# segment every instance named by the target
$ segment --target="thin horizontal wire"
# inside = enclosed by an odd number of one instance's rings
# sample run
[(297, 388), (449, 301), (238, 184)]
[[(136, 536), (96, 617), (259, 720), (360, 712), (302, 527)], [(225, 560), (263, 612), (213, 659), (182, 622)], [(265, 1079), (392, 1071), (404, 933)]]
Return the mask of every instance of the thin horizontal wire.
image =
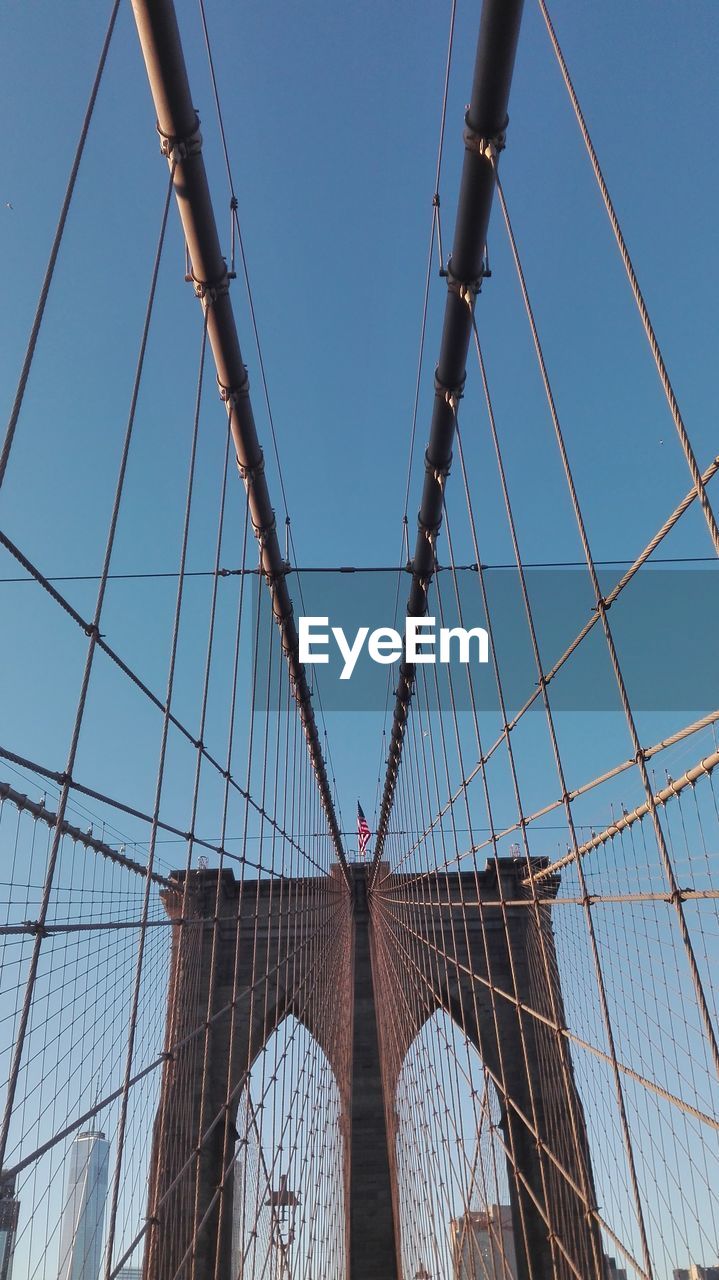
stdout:
[[(375, 574), (412, 574), (411, 566), (362, 565), (310, 566), (287, 565), (286, 574)], [(258, 567), (186, 571), (184, 578), (202, 578), (251, 576), (260, 577), (264, 572)], [(110, 573), (107, 581), (119, 581), (177, 579), (177, 571), (136, 572)], [(706, 563), (717, 566), (717, 557), (712, 555), (698, 556), (654, 557), (652, 564), (692, 564)], [(575, 560), (569, 561), (548, 560), (533, 562), (523, 562), (525, 569), (560, 569), (568, 568), (586, 569), (585, 562)], [(99, 580), (99, 574), (68, 574), (64, 575), (46, 575), (46, 582), (95, 582)], [(478, 565), (473, 563), (453, 566), (437, 564), (436, 572), (478, 572)], [(594, 561), (598, 567), (631, 566), (636, 562), (628, 557)], [(510, 562), (482, 563), (482, 569), (486, 571), (516, 571), (516, 565)], [(36, 578), (31, 575), (0, 577), (0, 585), (37, 582)]]

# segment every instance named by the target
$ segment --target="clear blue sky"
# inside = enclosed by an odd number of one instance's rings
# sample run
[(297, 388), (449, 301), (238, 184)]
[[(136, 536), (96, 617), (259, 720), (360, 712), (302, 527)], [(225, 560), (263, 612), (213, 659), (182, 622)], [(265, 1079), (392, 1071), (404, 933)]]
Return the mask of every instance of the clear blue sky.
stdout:
[[(208, 11), (296, 547), (303, 563), (392, 563), (398, 555), (448, 19), (447, 5), (366, 3), (361, 6), (210, 3)], [(129, 8), (123, 5), (1, 505), (3, 524), (48, 573), (92, 572), (99, 567), (109, 489), (125, 411), (165, 180), (154, 131), (154, 116)], [(521, 39), (503, 172), (596, 554), (602, 559), (633, 555), (687, 487), (687, 479), (605, 219), (538, 13), (530, 2)], [(715, 451), (717, 262), (714, 245), (717, 10), (712, 4), (574, 6), (558, 2), (553, 13), (649, 302), (699, 458), (705, 464)], [(0, 318), (3, 399), (9, 405), (99, 45), (106, 5), (8, 5), (3, 16), (2, 78), (7, 130), (0, 211), (6, 303)], [(181, 246), (174, 209), (130, 477), (130, 516), (121, 523), (116, 569), (174, 569), (185, 473), (189, 407), (194, 382), (199, 321), (182, 276)], [(495, 216), (489, 237), (493, 274), (477, 307), (527, 559), (577, 559), (578, 546), (504, 241)], [(442, 183), (444, 245), (451, 243), (464, 105), (470, 84), (478, 5), (459, 4)], [(472, 366), (462, 418), (472, 447), (484, 559), (507, 560), (509, 548), (488, 450)], [(331, 735), (341, 798), (350, 817), (356, 792), (374, 803), (379, 720), (358, 716)], [(222, 227), (226, 192), (197, 12), (189, 3), (179, 8), (194, 97), (203, 121), (206, 154)], [(434, 280), (418, 428), (419, 457), (426, 438), (443, 284)], [(280, 503), (242, 288), (237, 283), (236, 304), (276, 506)], [(51, 616), (34, 603), (21, 622), (39, 703), (56, 680), (31, 633)], [(139, 648), (124, 623), (155, 588), (117, 586), (109, 598), (133, 657), (147, 661), (147, 636)], [(207, 509), (212, 509), (223, 424), (208, 396)], [(56, 760), (65, 736), (45, 711), (42, 742), (25, 742), (43, 759)], [(191, 546), (191, 567), (209, 565), (214, 528), (210, 515)], [(696, 519), (672, 548), (707, 551)], [(21, 713), (12, 688), (5, 706), (13, 727)], [(7, 607), (32, 588), (5, 587)], [(409, 511), (413, 523), (420, 472), (416, 465)], [(67, 588), (83, 604), (91, 598), (79, 588)]]
[[(448, 3), (366, 0), (358, 5), (207, 1), (253, 292), (298, 559), (303, 564), (392, 564), (398, 561), (449, 13)], [(167, 175), (129, 4), (122, 7), (0, 505), (0, 523), (47, 575), (97, 573)], [(689, 480), (565, 92), (535, 5), (527, 0), (502, 172), (596, 558), (632, 558), (689, 488)], [(719, 10), (713, 1), (581, 5), (555, 0), (552, 11), (702, 467), (717, 453), (717, 62)], [(0, 311), (0, 392), (9, 409), (109, 7), (106, 3), (8, 0), (0, 17), (0, 89), (4, 122), (0, 220), (5, 305)], [(113, 569), (126, 572), (176, 569), (200, 331), (199, 309), (185, 282), (181, 235), (173, 207)], [(477, 310), (526, 560), (577, 560), (580, 550), (497, 210), (489, 230), (492, 273)], [(57, 769), (63, 769), (83, 650), (77, 634), (32, 585), (0, 585), (0, 742)], [(151, 805), (159, 723), (100, 669), (76, 771), (83, 780), (148, 809)], [(109, 590), (105, 633), (159, 692), (164, 686), (173, 584), (116, 583)], [(326, 718), (345, 827), (353, 827), (356, 795), (370, 816), (376, 794), (382, 715), (356, 712)], [(511, 558), (475, 371), (471, 363), (462, 417), (485, 561)], [(451, 239), (479, 5), (459, 0), (441, 190), (445, 253)], [(209, 375), (189, 563), (192, 570), (211, 567), (224, 422)], [(229, 241), (228, 198), (196, 5), (183, 0), (178, 9), (220, 227)], [(615, 717), (569, 718), (561, 726), (574, 785), (631, 753)], [(204, 641), (207, 583), (191, 587), (178, 684), (179, 710), (192, 722)], [(434, 274), (409, 510), (412, 539), (445, 286)], [(242, 283), (233, 293), (274, 502), (283, 514)], [(557, 785), (532, 727), (522, 741), (526, 807), (556, 799)], [(711, 547), (695, 511), (667, 545), (667, 554), (707, 554)], [(187, 816), (189, 763), (185, 758), (166, 790), (167, 817), (181, 825)], [(456, 558), (472, 560), (456, 467), (449, 489), (456, 516)], [(640, 719), (642, 741), (654, 741), (682, 721), (657, 715)], [(241, 502), (237, 484), (234, 529), (223, 561), (240, 562)], [(69, 583), (64, 589), (79, 609), (91, 610), (93, 587)], [(500, 778), (498, 822), (513, 820), (508, 785)], [(219, 694), (208, 741), (225, 741)], [(211, 790), (203, 814), (209, 834), (218, 834)], [(581, 818), (598, 825), (609, 817), (606, 806)], [(3, 554), (0, 577), (19, 572)], [(671, 622), (691, 640), (687, 618)]]

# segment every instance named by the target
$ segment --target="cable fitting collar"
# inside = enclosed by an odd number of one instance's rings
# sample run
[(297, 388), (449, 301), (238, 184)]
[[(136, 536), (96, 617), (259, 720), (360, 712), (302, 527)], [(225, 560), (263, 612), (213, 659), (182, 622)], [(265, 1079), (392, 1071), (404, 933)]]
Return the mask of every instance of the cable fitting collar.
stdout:
[(191, 277), (196, 297), (204, 302), (208, 306), (212, 305), (218, 298), (229, 295), (230, 277), (225, 265), (223, 273), (219, 278), (213, 281), (203, 281), (192, 275)]
[(446, 463), (440, 467), (430, 461), (428, 449), (425, 452), (425, 470), (426, 474), (431, 476), (436, 483), (443, 489), (450, 471), (452, 460), (451, 452)]
[[(260, 456), (258, 462), (253, 465), (243, 464), (237, 457), (237, 468), (241, 478), (248, 488), (253, 487), (258, 477), (264, 473), (265, 466), (263, 453), (260, 449)], [(273, 528), (276, 523), (273, 515)]]
[(434, 386), (435, 394), (446, 402), (455, 414), (456, 413), (459, 402), (463, 396), (466, 379), (466, 371), (459, 384), (453, 387), (449, 386), (441, 381), (438, 375), (437, 369), (435, 369), (434, 380)]
[(172, 165), (176, 165), (190, 157), (199, 154), (202, 149), (202, 139), (199, 116), (195, 111), (195, 124), (193, 130), (183, 136), (168, 135), (163, 132), (158, 123), (156, 127), (160, 140), (160, 150)]
[(461, 301), (465, 303), (470, 310), (474, 309), (477, 297), (481, 290), (483, 278), (488, 278), (491, 274), (485, 260), (483, 260), (479, 276), (469, 281), (463, 281), (454, 276), (451, 269), (451, 256), (445, 270), (448, 291), (458, 296)]
[(499, 154), (506, 147), (506, 131), (509, 121), (508, 115), (501, 129), (494, 135), (488, 137), (477, 132), (468, 121), (468, 112), (465, 116), (465, 128), (463, 132), (463, 138), (465, 149), (494, 164)]
[(254, 533), (261, 550), (264, 550), (270, 538), (276, 534), (276, 519), (273, 512), (271, 520), (267, 524), (261, 525), (255, 525), (253, 520), (253, 527)]
[(249, 378), (246, 366), (243, 366), (244, 374), (244, 379), (242, 383), (236, 386), (227, 386), (221, 383), (218, 376), (217, 383), (221, 400), (234, 408), (240, 400), (247, 400), (249, 396)]
[(263, 567), (262, 572), (266, 582), (273, 592), (273, 615), (278, 623), (282, 624), (289, 620), (294, 611), (290, 602), (288, 608), (284, 613), (275, 607), (277, 602), (276, 588), (278, 583), (284, 579), (289, 571), (289, 566), (286, 561), (282, 561), (278, 568), (268, 567)]
[[(427, 524), (418, 518), (418, 523), (419, 529), (427, 541), (432, 550), (434, 549), (441, 525), (441, 518), (432, 524)], [(425, 589), (424, 585), (420, 581), (420, 585)]]

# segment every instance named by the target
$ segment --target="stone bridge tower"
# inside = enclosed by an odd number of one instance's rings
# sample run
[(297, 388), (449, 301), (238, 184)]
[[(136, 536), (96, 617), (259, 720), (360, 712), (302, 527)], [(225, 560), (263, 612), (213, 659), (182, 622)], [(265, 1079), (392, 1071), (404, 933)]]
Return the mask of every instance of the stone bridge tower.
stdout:
[[(153, 1135), (144, 1280), (191, 1280), (193, 1255), (195, 1280), (236, 1280), (231, 1274), (232, 1168), (237, 1107), (251, 1065), (284, 1018), (292, 1014), (309, 1030), (329, 1059), (339, 1087), (343, 1121), (348, 1280), (402, 1280), (396, 1178), (395, 1088), (405, 1054), (427, 1018), (443, 1008), (477, 1049), (498, 1089), (502, 1141), (507, 1157), (519, 1280), (604, 1280), (600, 1237), (587, 1206), (595, 1203), (584, 1117), (568, 1053), (549, 906), (528, 905), (522, 863), (499, 859), (482, 872), (422, 875), (422, 897), (414, 903), (414, 931), (426, 958), (424, 976), (388, 950), (379, 919), (389, 902), (406, 900), (405, 881), (417, 887), (418, 877), (391, 876), (383, 865), (377, 893), (369, 891), (366, 866), (352, 866), (352, 898), (337, 867), (328, 877), (237, 881), (229, 870), (176, 873), (177, 888), (164, 894), (165, 907), (174, 922), (166, 1040), (168, 1054)], [(416, 1027), (407, 1027), (407, 1044), (389, 1046), (382, 1006), (390, 982), (396, 996), (422, 988)], [(327, 996), (334, 988), (352, 992), (352, 1008)], [(317, 966), (326, 968), (327, 982), (316, 982)], [(551, 900), (558, 882), (543, 883)]]

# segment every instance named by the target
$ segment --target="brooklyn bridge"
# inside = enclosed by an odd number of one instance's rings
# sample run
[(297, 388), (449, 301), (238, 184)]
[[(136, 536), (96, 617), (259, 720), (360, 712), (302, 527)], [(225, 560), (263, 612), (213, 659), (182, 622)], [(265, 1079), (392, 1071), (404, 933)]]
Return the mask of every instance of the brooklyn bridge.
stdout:
[[(314, 197), (291, 111), (293, 35), (275, 56), (234, 67), (238, 28), (298, 22), (202, 1), (117, 0), (86, 15), (55, 13), (42, 37), (44, 130), (29, 171), (49, 166), (49, 194), (29, 213), (12, 192), (5, 223), (38, 257), (7, 249), (14, 359), (0, 463), (0, 746), (1, 964), (0, 1280), (715, 1280), (719, 1275), (719, 834), (716, 643), (719, 530), (710, 492), (719, 465), (698, 316), (683, 409), (649, 300), (680, 289), (668, 236), (660, 279), (639, 283), (646, 254), (633, 221), (632, 246), (580, 100), (586, 49), (576, 81), (545, 0), (443, 5), (430, 109), (399, 97), (397, 192), (431, 116), (417, 290), (407, 300), (391, 271), (404, 228), (387, 225), (380, 184), (325, 253), (303, 260), (298, 227)], [(300, 618), (331, 625), (335, 617), (379, 626), (373, 657), (343, 680), (332, 662), (301, 656)], [(316, 111), (339, 117), (326, 170), (341, 193), (365, 161), (384, 173), (380, 132), (365, 156), (360, 111), (326, 91)], [(487, 662), (433, 662), (403, 641), (405, 617), (468, 630), (482, 623)], [(255, 177), (252, 121), (235, 147), (235, 99), (276, 92), (281, 93), (266, 184)], [(390, 242), (375, 282), (355, 266), (350, 240), (364, 220)], [(532, 233), (554, 181), (582, 193), (548, 241)], [(319, 95), (331, 41), (346, 58), (338, 6), (300, 83)], [(378, 76), (413, 85), (388, 7)], [(77, 132), (60, 147), (64, 175), (54, 187), (63, 92)], [(666, 174), (683, 183), (682, 139), (665, 138)], [(353, 372), (339, 399), (334, 352), (348, 345), (339, 367)], [(406, 359), (387, 344), (402, 327), (411, 330)], [(383, 510), (392, 503), (396, 545), (385, 547)], [(275, 252), (252, 257), (266, 220)], [(368, 289), (385, 315), (360, 315)], [(321, 316), (331, 347), (311, 337)]]

